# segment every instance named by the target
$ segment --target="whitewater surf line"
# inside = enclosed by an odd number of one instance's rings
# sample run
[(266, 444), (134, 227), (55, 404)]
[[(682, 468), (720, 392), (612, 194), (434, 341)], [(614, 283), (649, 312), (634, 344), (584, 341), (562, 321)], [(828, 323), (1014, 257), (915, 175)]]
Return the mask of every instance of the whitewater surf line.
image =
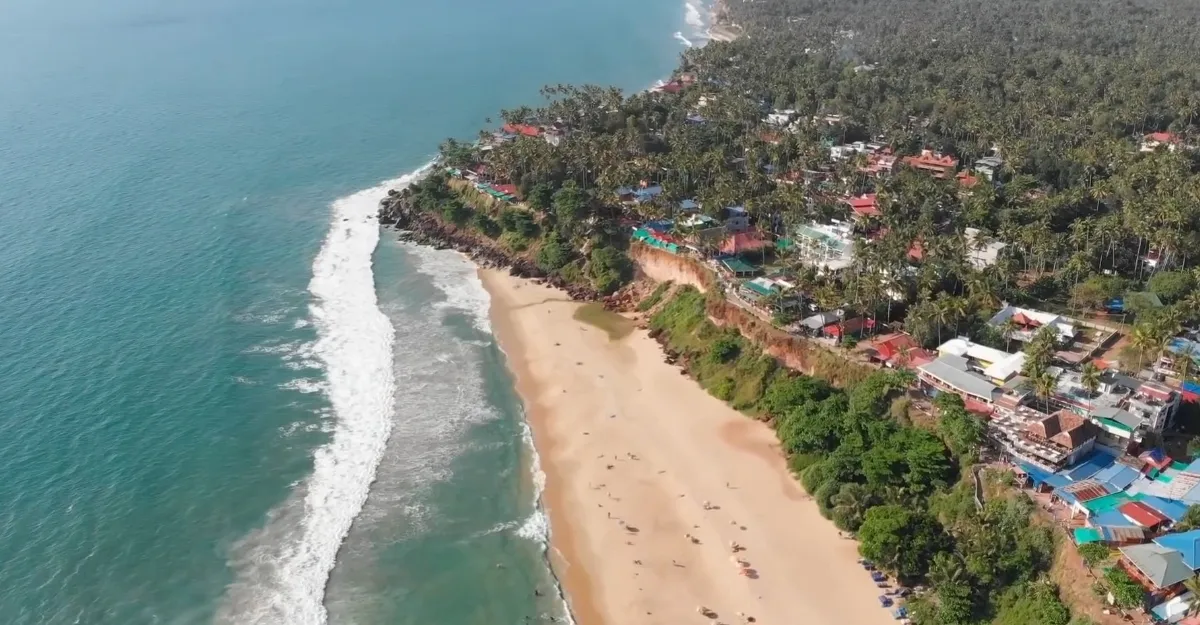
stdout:
[(379, 201), (389, 189), (404, 187), (428, 172), (430, 166), (391, 182), (337, 200), (331, 205), (332, 225), (312, 265), (310, 317), (317, 336), (310, 352), (324, 371), (323, 390), (331, 405), (332, 434), (329, 441), (313, 451), (313, 470), (282, 506), (272, 511), (266, 525), (236, 546), (233, 567), (237, 576), (217, 614), (217, 622), (241, 625), (325, 625), (327, 618), (323, 595), (340, 547), (367, 498), (391, 430), (395, 387), (393, 359), (394, 327), (378, 306), (372, 260), (381, 233), (375, 215)]

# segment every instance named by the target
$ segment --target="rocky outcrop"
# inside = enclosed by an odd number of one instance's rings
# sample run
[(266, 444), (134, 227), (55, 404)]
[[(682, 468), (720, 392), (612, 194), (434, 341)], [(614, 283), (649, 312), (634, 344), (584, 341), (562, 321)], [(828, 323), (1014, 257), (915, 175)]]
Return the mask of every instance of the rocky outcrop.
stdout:
[(460, 228), (445, 222), (438, 215), (420, 210), (415, 204), (409, 190), (389, 190), (387, 197), (381, 200), (378, 215), (379, 224), (398, 230), (400, 240), (439, 249), (452, 249), (466, 255), (483, 268), (507, 268), (511, 275), (551, 285), (564, 291), (573, 299), (581, 301), (605, 301), (607, 307), (610, 303), (592, 288), (569, 283), (556, 275), (549, 276), (527, 257), (507, 251), (488, 238), (468, 229)]

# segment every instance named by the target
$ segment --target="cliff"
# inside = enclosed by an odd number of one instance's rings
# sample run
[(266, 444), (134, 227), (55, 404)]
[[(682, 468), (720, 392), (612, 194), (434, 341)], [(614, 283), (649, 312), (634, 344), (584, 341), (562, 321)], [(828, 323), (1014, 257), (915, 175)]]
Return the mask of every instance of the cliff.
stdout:
[(527, 255), (510, 253), (485, 236), (468, 228), (462, 228), (446, 222), (436, 215), (422, 210), (416, 206), (410, 191), (406, 190), (389, 190), (387, 197), (381, 200), (378, 215), (379, 224), (398, 230), (400, 240), (441, 249), (452, 249), (466, 255), (483, 268), (508, 268), (511, 275), (531, 279), (551, 285), (564, 291), (573, 299), (583, 301), (595, 301), (603, 299), (592, 287), (567, 282), (557, 275), (547, 275)]

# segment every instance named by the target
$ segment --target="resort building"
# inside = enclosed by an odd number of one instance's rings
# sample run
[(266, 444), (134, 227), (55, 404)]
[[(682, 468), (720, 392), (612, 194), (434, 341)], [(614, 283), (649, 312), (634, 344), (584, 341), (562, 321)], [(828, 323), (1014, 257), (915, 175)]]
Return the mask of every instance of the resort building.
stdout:
[(850, 266), (853, 261), (854, 244), (851, 226), (834, 221), (829, 224), (820, 224), (816, 222), (799, 226), (794, 233), (794, 239), (798, 252), (802, 259), (824, 271), (836, 272)]
[(877, 194), (871, 193), (854, 197), (854, 196), (843, 199), (843, 202), (849, 206), (856, 219), (862, 219), (879, 216), (881, 214)]
[(999, 388), (974, 368), (968, 358), (952, 354), (943, 354), (935, 360), (917, 367), (918, 380), (925, 389), (934, 393), (949, 392), (961, 396), (970, 408), (972, 404), (989, 409), (996, 402), (1000, 394)]
[(1010, 354), (1006, 352), (973, 342), (963, 337), (959, 337), (947, 341), (937, 348), (938, 353), (942, 355), (953, 355), (967, 359), (970, 368), (978, 372), (995, 385), (1002, 385), (1013, 379), (1022, 370), (1025, 360), (1025, 353)]
[(1006, 304), (1001, 310), (988, 321), (988, 325), (1004, 332), (1010, 318), (1015, 323), (1014, 327), (1006, 333), (1006, 338), (1028, 343), (1040, 328), (1047, 326), (1053, 326), (1057, 332), (1060, 344), (1069, 344), (1080, 333), (1072, 321), (1059, 315), (1012, 306)]
[(958, 162), (956, 158), (925, 149), (920, 155), (904, 157), (903, 163), (916, 169), (928, 172), (936, 178), (943, 179), (948, 177), (958, 168)]

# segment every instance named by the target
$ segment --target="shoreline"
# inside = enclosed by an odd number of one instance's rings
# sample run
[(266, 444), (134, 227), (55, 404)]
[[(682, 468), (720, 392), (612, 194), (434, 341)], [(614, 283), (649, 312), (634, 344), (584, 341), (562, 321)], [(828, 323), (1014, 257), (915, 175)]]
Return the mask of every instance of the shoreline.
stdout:
[[(562, 291), (508, 275), (506, 271), (480, 268), (480, 278), (492, 299), (489, 312), (496, 340), (504, 351), (546, 479), (541, 501), (550, 527), (548, 554), (573, 618), (580, 625), (703, 622), (698, 606), (710, 607), (724, 623), (742, 622), (742, 614), (763, 623), (802, 622), (818, 625), (853, 622), (869, 625), (893, 622), (889, 613), (876, 605), (876, 588), (858, 564), (856, 542), (842, 539), (788, 472), (773, 431), (714, 398), (665, 360), (660, 346), (642, 330), (613, 334), (574, 317), (581, 304)], [(735, 560), (748, 562), (748, 574), (741, 575)], [(730, 552), (734, 540), (745, 550)]]

